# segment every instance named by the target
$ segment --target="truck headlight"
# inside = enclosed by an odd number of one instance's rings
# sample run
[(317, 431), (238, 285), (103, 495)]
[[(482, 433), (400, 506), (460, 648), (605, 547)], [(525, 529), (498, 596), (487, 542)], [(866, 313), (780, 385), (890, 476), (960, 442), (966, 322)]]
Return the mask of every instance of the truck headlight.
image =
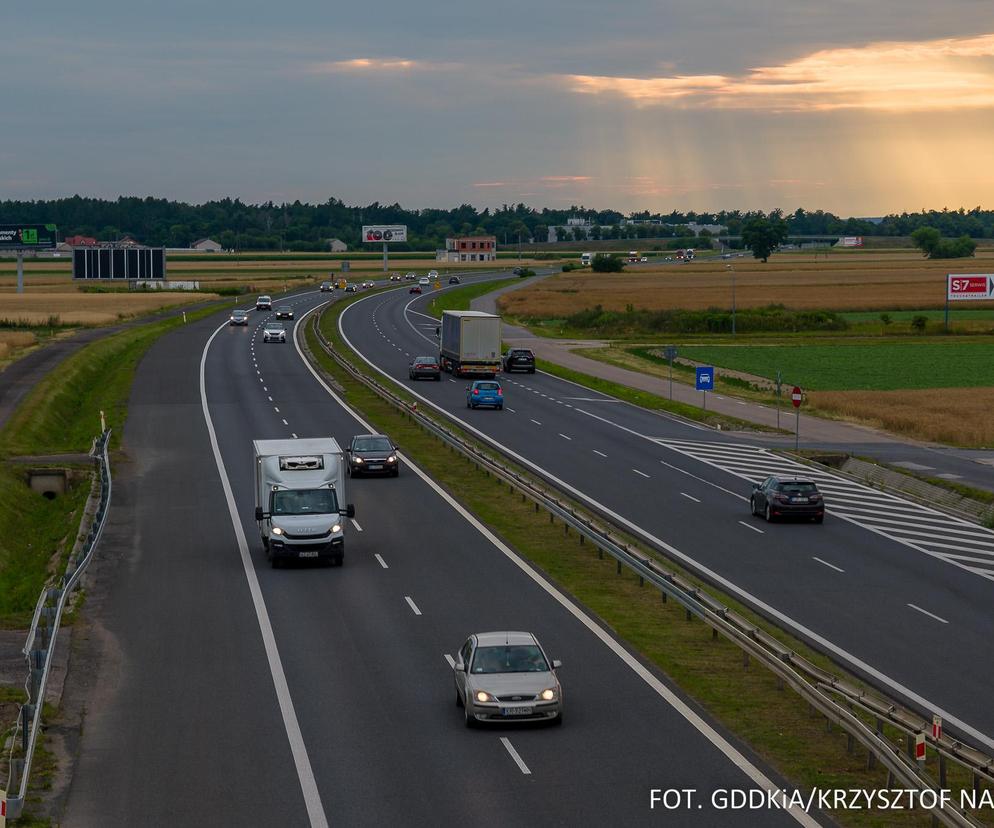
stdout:
[(274, 526), (273, 528), (272, 526), (272, 534), (277, 535), (282, 535), (284, 534), (284, 530), (278, 526)]

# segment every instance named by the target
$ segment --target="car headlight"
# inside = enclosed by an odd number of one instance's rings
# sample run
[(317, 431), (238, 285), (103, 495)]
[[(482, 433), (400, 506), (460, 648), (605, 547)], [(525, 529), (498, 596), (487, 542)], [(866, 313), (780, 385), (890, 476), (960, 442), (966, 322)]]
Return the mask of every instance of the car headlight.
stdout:
[(361, 464), (364, 462), (362, 457), (355, 457), (353, 461), (357, 464)]
[(397, 458), (396, 455), (390, 455), (387, 459), (387, 463), (392, 463), (396, 462)]
[(479, 702), (496, 702), (497, 700), (494, 696), (484, 691), (480, 690), (475, 693), (475, 699)]
[(549, 688), (544, 690), (540, 694), (540, 698), (545, 701), (551, 701), (555, 700), (557, 696), (557, 692), (555, 688)]
[(274, 526), (271, 531), (275, 535), (282, 535), (284, 534), (284, 530), (280, 527)]
[(332, 533), (336, 533), (340, 532), (342, 528), (340, 524), (334, 524), (331, 529)]

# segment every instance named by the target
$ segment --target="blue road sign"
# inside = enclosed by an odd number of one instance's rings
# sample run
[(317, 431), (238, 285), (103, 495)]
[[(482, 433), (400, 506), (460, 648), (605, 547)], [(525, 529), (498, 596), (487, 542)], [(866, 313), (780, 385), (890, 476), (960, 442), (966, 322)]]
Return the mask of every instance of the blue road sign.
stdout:
[(703, 391), (713, 391), (714, 387), (714, 367), (699, 367), (696, 368), (696, 390)]

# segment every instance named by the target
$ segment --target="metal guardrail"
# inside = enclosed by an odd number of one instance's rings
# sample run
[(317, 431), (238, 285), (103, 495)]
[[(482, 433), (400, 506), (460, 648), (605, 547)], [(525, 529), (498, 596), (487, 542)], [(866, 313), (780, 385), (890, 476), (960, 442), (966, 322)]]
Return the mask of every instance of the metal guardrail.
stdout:
[[(688, 619), (696, 615), (711, 627), (715, 636), (720, 634), (742, 648), (745, 658), (754, 657), (821, 714), (844, 731), (867, 750), (871, 767), (878, 760), (888, 771), (888, 781), (913, 790), (935, 792), (938, 804), (945, 779), (938, 786), (914, 761), (884, 738), (883, 721), (912, 738), (921, 731), (940, 755), (940, 776), (945, 776), (944, 758), (952, 759), (973, 773), (975, 790), (981, 779), (994, 783), (994, 759), (945, 735), (937, 741), (930, 738), (931, 723), (919, 716), (819, 668), (746, 619), (673, 572), (669, 572), (624, 541), (622, 534), (599, 524), (535, 480), (499, 462), (477, 446), (414, 407), (385, 385), (361, 372), (325, 339), (315, 318), (310, 321), (324, 351), (356, 379), (409, 416), (432, 434), (500, 479), (555, 517), (590, 541), (603, 553), (616, 559), (619, 574), (623, 566), (660, 590), (662, 600), (673, 599), (686, 609)], [(930, 809), (934, 818), (945, 825), (964, 828), (983, 825), (951, 803)], [(876, 729), (872, 729), (852, 711), (855, 706), (876, 717)]]
[[(95, 459), (99, 473), (99, 493), (92, 523), (83, 541), (75, 546), (57, 586), (44, 588), (37, 602), (23, 652), (28, 662), (29, 674), (26, 684), (29, 699), (21, 706), (17, 725), (12, 736), (10, 767), (8, 783), (7, 818), (17, 818), (23, 811), (37, 739), (40, 732), (45, 695), (52, 664), (55, 645), (66, 602), (90, 561), (103, 531), (111, 499), (112, 485), (108, 455), (109, 429), (95, 439), (90, 454)], [(20, 755), (12, 756), (18, 741), (20, 735)], [(17, 794), (9, 793), (17, 785)]]

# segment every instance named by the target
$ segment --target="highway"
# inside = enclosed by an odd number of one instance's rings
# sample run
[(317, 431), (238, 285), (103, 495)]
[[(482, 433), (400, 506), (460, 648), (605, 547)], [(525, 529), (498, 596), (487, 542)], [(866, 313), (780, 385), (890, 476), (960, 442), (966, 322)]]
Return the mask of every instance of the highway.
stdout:
[(942, 713), (950, 730), (983, 748), (994, 748), (994, 709), (986, 701), (994, 681), (994, 662), (977, 654), (988, 652), (994, 626), (989, 610), (994, 593), (994, 533), (915, 504), (829, 475), (817, 478), (830, 510), (824, 526), (769, 524), (748, 514), (749, 482), (777, 471), (808, 476), (808, 472), (755, 447), (752, 442), (629, 405), (546, 374), (504, 376), (505, 411), (466, 411), (463, 381), (444, 376), (443, 383), (410, 382), (405, 374), (410, 357), (438, 352), (434, 321), (424, 314), (431, 295), (410, 297), (405, 289), (367, 297), (342, 314), (340, 330), (374, 369), (390, 376), (489, 441), (508, 450), (541, 475), (570, 490), (597, 512), (608, 514), (745, 601), (813, 643), (890, 694), (918, 708), (923, 714)]
[[(254, 313), (249, 328), (229, 327), (216, 315), (158, 340), (138, 368), (122, 447), (128, 460), (116, 471), (115, 498), (100, 555), (112, 563), (95, 635), (102, 653), (66, 807), (64, 825), (420, 825), (651, 824), (666, 816), (649, 810), (650, 788), (780, 788), (781, 782), (649, 669), (405, 461), (398, 479), (351, 480), (347, 498), (357, 509), (347, 533), (344, 568), (268, 566), (253, 518), (252, 439), (335, 436), (342, 445), (365, 428), (315, 376), (294, 344), (262, 344), (260, 326), (269, 314)], [(471, 631), (524, 628), (537, 634), (552, 658), (561, 659), (567, 702), (564, 726), (467, 729), (456, 706), (449, 660)], [(701, 809), (679, 815), (678, 822), (704, 826), (817, 824), (803, 813), (714, 810), (705, 799)], [(315, 292), (290, 298), (299, 316), (326, 299)], [(391, 294), (360, 304), (362, 310), (398, 302)]]

